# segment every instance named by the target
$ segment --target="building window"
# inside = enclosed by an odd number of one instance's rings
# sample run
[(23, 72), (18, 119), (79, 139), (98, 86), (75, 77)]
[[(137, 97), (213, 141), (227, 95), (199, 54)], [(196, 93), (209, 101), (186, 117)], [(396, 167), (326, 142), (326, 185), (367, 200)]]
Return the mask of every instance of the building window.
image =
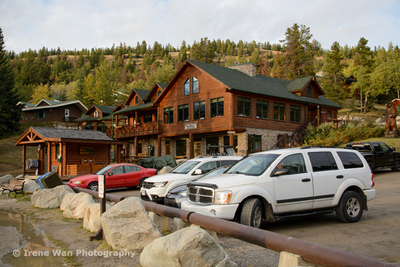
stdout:
[(193, 105), (193, 118), (194, 120), (205, 119), (205, 101), (200, 101), (198, 102), (194, 102)]
[(189, 95), (190, 93), (190, 79), (187, 79), (184, 84), (184, 95)]
[(269, 102), (264, 100), (257, 100), (256, 113), (256, 118), (267, 119), (269, 118)]
[(311, 86), (309, 85), (307, 88), (307, 95), (308, 97), (312, 97), (313, 95), (313, 91)]
[(186, 140), (184, 139), (180, 140), (176, 140), (176, 156), (186, 156)]
[(178, 122), (182, 122), (190, 120), (188, 118), (189, 107), (188, 109), (188, 104), (183, 104), (185, 105), (178, 105)]
[(262, 136), (260, 135), (249, 135), (248, 138), (248, 153), (262, 152)]
[(301, 122), (301, 107), (296, 105), (290, 105), (290, 121), (293, 122)]
[(157, 93), (157, 97), (158, 96), (160, 95), (162, 91), (160, 89)]
[(99, 113), (98, 110), (95, 110), (93, 116), (94, 118), (98, 118), (99, 117)]
[(150, 114), (146, 114), (148, 115), (144, 115), (143, 122), (144, 120), (144, 123), (152, 122), (152, 115)]
[(169, 108), (164, 108), (164, 114), (163, 112), (164, 118), (164, 124), (169, 124), (173, 123), (173, 107), (167, 107)]
[(192, 93), (198, 93), (199, 91), (199, 85), (198, 78), (197, 80), (194, 76), (192, 79)]
[[(236, 153), (238, 153), (238, 136), (236, 135), (233, 136), (234, 140), (232, 141), (234, 141), (233, 148)], [(230, 136), (224, 136), (224, 146), (230, 146)]]
[(44, 110), (38, 110), (36, 113), (36, 118), (46, 118), (46, 111)]
[(327, 114), (327, 118), (330, 119), (334, 118), (333, 117), (333, 115), (332, 110), (328, 110)]
[(219, 155), (220, 151), (219, 150), (219, 137), (217, 136), (215, 137), (207, 137), (206, 140), (206, 154), (209, 155)]
[(286, 120), (286, 104), (282, 103), (274, 103), (274, 118), (275, 120), (284, 121)]
[(242, 97), (238, 97), (237, 104), (237, 112), (238, 116), (252, 117), (251, 116), (251, 98)]
[(224, 116), (224, 98), (222, 97), (219, 98), (211, 99), (210, 106), (210, 116), (213, 117), (217, 117)]

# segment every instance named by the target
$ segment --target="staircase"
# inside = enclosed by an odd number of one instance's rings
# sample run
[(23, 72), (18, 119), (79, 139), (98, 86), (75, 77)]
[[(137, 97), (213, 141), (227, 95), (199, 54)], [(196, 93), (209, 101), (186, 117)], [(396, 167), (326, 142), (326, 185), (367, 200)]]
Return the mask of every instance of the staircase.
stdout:
[(317, 120), (312, 121), (314, 122), (309, 123), (309, 120), (307, 120), (303, 123), (290, 135), (286, 133), (284, 134), (278, 134), (276, 144), (272, 148), (276, 148), (297, 147), (303, 145), (305, 136), (306, 130), (309, 124), (314, 125), (316, 125), (317, 121)]

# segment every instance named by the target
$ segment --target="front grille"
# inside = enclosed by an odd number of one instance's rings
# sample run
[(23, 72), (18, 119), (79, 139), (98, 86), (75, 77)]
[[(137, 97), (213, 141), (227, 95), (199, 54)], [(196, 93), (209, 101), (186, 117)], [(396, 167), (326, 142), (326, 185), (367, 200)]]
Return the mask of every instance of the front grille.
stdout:
[(214, 200), (214, 189), (206, 187), (198, 186), (189, 186), (188, 189), (187, 193), (187, 197), (188, 201), (194, 203), (199, 204), (203, 204), (207, 205), (208, 204), (212, 204)]
[(146, 189), (149, 189), (153, 187), (154, 185), (154, 183), (152, 182), (145, 182), (147, 181), (143, 182), (143, 183), (142, 187)]

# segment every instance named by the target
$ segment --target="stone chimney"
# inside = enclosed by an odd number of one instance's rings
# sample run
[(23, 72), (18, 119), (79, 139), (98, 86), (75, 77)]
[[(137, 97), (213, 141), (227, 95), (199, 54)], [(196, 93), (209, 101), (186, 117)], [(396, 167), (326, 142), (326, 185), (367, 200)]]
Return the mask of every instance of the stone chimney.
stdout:
[(256, 66), (252, 63), (247, 63), (243, 64), (240, 64), (227, 66), (231, 69), (235, 69), (240, 71), (252, 77), (255, 77), (256, 75)]

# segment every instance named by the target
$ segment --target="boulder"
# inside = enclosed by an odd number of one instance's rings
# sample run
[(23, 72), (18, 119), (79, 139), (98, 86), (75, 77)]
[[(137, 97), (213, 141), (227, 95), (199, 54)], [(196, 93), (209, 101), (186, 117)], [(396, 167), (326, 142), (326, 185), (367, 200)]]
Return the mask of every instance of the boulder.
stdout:
[(74, 191), (73, 193), (69, 193), (65, 195), (60, 205), (60, 210), (64, 211), (71, 202), (73, 198), (76, 194)]
[(59, 208), (64, 197), (69, 193), (73, 193), (74, 191), (67, 185), (61, 185), (54, 188), (49, 189), (35, 190), (31, 198), (31, 202), (33, 206), (41, 208)]
[(24, 190), (25, 193), (33, 193), (36, 189), (40, 188), (38, 184), (37, 184), (35, 180), (27, 179), (25, 179)]
[(79, 193), (74, 195), (69, 204), (65, 206), (65, 208), (63, 212), (63, 216), (67, 218), (70, 218), (83, 219), (84, 216), (84, 212), (85, 208), (90, 204), (95, 203), (98, 201), (94, 197), (86, 193), (82, 192)]
[(10, 179), (14, 179), (14, 176), (10, 174), (6, 174), (5, 176), (0, 177), (0, 185), (4, 183), (9, 183)]
[[(100, 214), (101, 210), (100, 207), (101, 203), (91, 203), (86, 206), (84, 210), (83, 224), (83, 228), (92, 232), (96, 232), (100, 229), (101, 225)], [(106, 204), (106, 211), (112, 207), (112, 206), (109, 201)]]
[(166, 166), (162, 168), (158, 173), (158, 174), (162, 174), (170, 172), (173, 168), (169, 166)]
[(116, 204), (110, 209), (101, 215), (101, 223), (107, 243), (112, 246), (113, 249), (120, 250), (139, 250), (143, 248), (154, 240), (160, 237), (160, 233), (147, 213), (141, 200), (136, 197), (129, 197)]
[(172, 266), (176, 267), (185, 266), (219, 266), (221, 267), (236, 266), (238, 265), (230, 260), (229, 257), (225, 251), (215, 241), (206, 231), (196, 226), (191, 226), (178, 231), (166, 236), (158, 238), (145, 247), (140, 256), (140, 263), (142, 267), (151, 266)]

